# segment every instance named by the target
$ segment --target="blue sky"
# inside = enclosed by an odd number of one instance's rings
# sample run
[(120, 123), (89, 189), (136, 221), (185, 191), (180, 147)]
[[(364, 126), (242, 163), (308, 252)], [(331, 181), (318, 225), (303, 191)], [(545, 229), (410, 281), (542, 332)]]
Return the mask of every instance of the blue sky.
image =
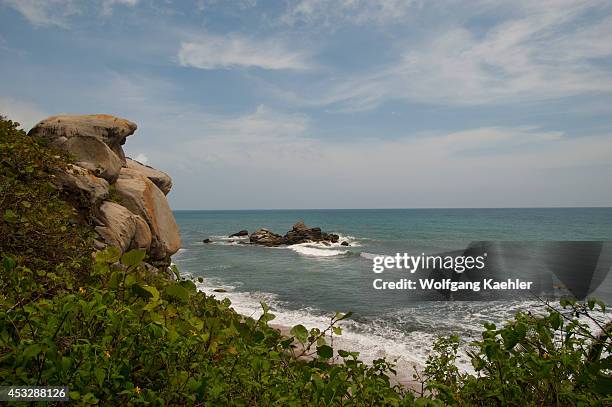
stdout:
[(175, 186), (169, 196), (175, 209), (597, 206), (612, 206), (612, 4), (608, 1), (498, 1), (303, 0), (291, 1), (49, 0), (0, 0), (0, 112), (20, 121), (26, 129), (48, 115), (63, 113), (107, 113), (131, 119), (140, 127), (124, 146), (128, 154), (172, 174)]

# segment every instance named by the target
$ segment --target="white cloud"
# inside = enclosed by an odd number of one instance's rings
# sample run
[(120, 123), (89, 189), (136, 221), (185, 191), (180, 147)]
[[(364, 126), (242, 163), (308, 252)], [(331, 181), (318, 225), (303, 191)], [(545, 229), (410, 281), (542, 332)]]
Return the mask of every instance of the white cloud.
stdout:
[(139, 2), (139, 0), (102, 0), (102, 14), (104, 15), (108, 15), (112, 14), (113, 8), (116, 5), (121, 5), (129, 7), (135, 7)]
[[(173, 144), (160, 155), (160, 163), (179, 180), (174, 192), (177, 205), (184, 208), (365, 207), (529, 206), (548, 205), (599, 205), (612, 197), (609, 192), (602, 193), (597, 186), (612, 176), (608, 155), (612, 148), (612, 137), (604, 135), (577, 138), (533, 128), (474, 128), (452, 133), (387, 140), (381, 139), (361, 139), (344, 142), (309, 137), (308, 121), (296, 126), (296, 117), (264, 110), (240, 117), (212, 118), (188, 141)], [(577, 183), (577, 177), (590, 180), (586, 183)], [(181, 182), (189, 185), (188, 190), (182, 191)]]
[(257, 0), (232, 0), (231, 2), (227, 2), (215, 0), (196, 0), (195, 4), (197, 9), (201, 12), (205, 11), (207, 12), (219, 6), (228, 6), (228, 5), (236, 7), (240, 10), (244, 10), (255, 7), (257, 4)]
[(612, 140), (611, 134), (577, 135), (530, 126), (504, 127), (476, 127), (457, 131), (410, 134), (394, 139), (367, 137), (317, 137), (316, 122), (304, 114), (288, 111), (279, 111), (263, 105), (243, 114), (213, 114), (202, 107), (177, 101), (174, 94), (181, 90), (156, 77), (114, 74), (111, 78), (105, 78), (106, 91), (94, 92), (89, 89), (80, 89), (101, 112), (116, 114), (136, 122), (140, 128), (123, 146), (130, 157), (144, 152), (150, 164), (172, 175), (175, 185), (170, 198), (174, 208), (375, 207), (510, 206), (601, 205), (612, 200), (612, 190), (600, 187), (612, 182), (612, 167), (609, 163)]
[(612, 199), (612, 190), (600, 187), (612, 181), (612, 168), (609, 163), (609, 153), (612, 149), (612, 136), (607, 133), (579, 136), (532, 126), (502, 127), (479, 127), (447, 132), (431, 132), (390, 139), (372, 137), (340, 137), (318, 138), (314, 120), (303, 114), (279, 111), (262, 105), (244, 114), (213, 114), (197, 106), (177, 102), (172, 95), (179, 90), (159, 78), (114, 75), (107, 93), (99, 93), (117, 113), (136, 122), (140, 128), (124, 147), (129, 156), (144, 152), (152, 165), (170, 174), (176, 183), (171, 196), (173, 208), (363, 207), (536, 206), (577, 205), (581, 206), (602, 205)]
[(418, 6), (419, 2), (415, 0), (303, 0), (290, 4), (287, 10), (281, 17), (281, 22), (292, 26), (298, 23), (321, 23), (328, 26), (336, 25), (340, 22), (347, 22), (356, 24), (371, 23), (385, 23), (399, 21), (407, 15), (412, 7)]
[(21, 14), (34, 26), (54, 26), (67, 28), (67, 18), (72, 15), (77, 14), (79, 11), (74, 0), (2, 0), (5, 4), (13, 8)]
[[(81, 14), (87, 5), (77, 0), (0, 0), (5, 4), (19, 12), (22, 16), (26, 18), (31, 25), (38, 27), (48, 27), (53, 26), (63, 28), (69, 28), (69, 20), (72, 16)], [(136, 6), (140, 0), (100, 0), (101, 13), (106, 16), (111, 15), (114, 6), (119, 5), (130, 7)]]
[[(612, 15), (604, 3), (575, 1), (566, 1), (560, 4), (528, 2), (513, 9), (514, 18), (500, 22), (482, 35), (460, 25), (449, 27), (442, 31), (436, 30), (419, 43), (407, 43), (394, 63), (372, 69), (371, 73), (355, 75), (333, 88), (332, 92), (322, 100), (322, 104), (338, 103), (342, 109), (355, 111), (371, 109), (388, 100), (406, 100), (438, 104), (463, 105), (533, 101), (591, 93), (612, 92), (612, 73), (608, 66), (598, 63), (598, 59), (612, 57)], [(599, 11), (598, 16), (586, 23), (581, 19), (585, 13)]]
[(291, 69), (300, 70), (308, 68), (307, 56), (305, 52), (296, 50), (286, 42), (278, 39), (255, 39), (234, 34), (220, 36), (207, 35), (195, 41), (182, 41), (178, 54), (178, 58), (181, 65), (204, 69), (226, 69), (238, 67), (256, 67), (269, 70)]
[(5, 116), (13, 121), (19, 122), (24, 130), (28, 130), (41, 120), (48, 116), (48, 114), (44, 112), (32, 103), (22, 101), (11, 98), (0, 96), (0, 115)]
[(261, 105), (252, 113), (241, 115), (214, 115), (196, 110), (192, 111), (186, 109), (174, 120), (180, 120), (180, 126), (174, 122), (166, 123), (172, 127), (180, 127), (182, 131), (181, 141), (160, 153), (161, 159), (184, 168), (199, 168), (203, 166), (228, 167), (246, 165), (250, 168), (269, 169), (277, 168), (278, 162), (291, 162), (305, 159), (309, 160), (320, 155), (313, 145), (313, 141), (303, 136), (309, 124), (309, 120), (305, 115), (278, 112)]

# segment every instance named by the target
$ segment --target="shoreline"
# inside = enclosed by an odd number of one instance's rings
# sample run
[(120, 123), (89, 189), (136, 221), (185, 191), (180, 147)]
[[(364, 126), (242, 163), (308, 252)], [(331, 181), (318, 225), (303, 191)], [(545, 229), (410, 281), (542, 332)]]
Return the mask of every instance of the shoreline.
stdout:
[[(397, 374), (389, 377), (392, 385), (399, 384), (416, 395), (420, 395), (423, 391), (422, 384), (413, 378), (411, 373), (406, 372), (403, 368), (401, 369), (397, 369)], [(344, 342), (341, 335), (334, 335), (334, 357), (327, 362), (331, 364), (337, 364), (342, 363), (339, 356), (337, 354), (337, 349), (341, 349), (340, 345)], [(285, 337), (291, 337), (290, 331), (291, 327), (285, 325), (272, 323), (268, 323), (269, 327), (278, 331)], [(413, 364), (413, 369), (416, 369), (416, 364)], [(351, 351), (359, 351), (354, 349), (348, 349)], [(309, 359), (309, 356), (304, 356), (304, 358)], [(298, 349), (300, 348), (299, 342), (297, 345)], [(247, 316), (241, 315), (245, 317)]]

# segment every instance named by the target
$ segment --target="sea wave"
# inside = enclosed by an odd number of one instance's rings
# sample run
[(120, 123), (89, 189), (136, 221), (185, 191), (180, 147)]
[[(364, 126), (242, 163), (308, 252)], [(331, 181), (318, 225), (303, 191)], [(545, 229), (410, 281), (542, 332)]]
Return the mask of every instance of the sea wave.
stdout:
[(179, 257), (189, 250), (185, 248), (179, 248), (179, 250), (171, 256), (174, 258)]
[(371, 253), (366, 252), (362, 252), (358, 255), (360, 255), (360, 257), (370, 260), (372, 260), (376, 257), (379, 257), (383, 255)]
[[(342, 336), (334, 336), (334, 348), (360, 352), (360, 359), (367, 363), (372, 363), (375, 359), (384, 358), (396, 362), (398, 370), (404, 379), (409, 379), (416, 368), (421, 370), (424, 366), (433, 344), (438, 335), (434, 330), (426, 329), (407, 332), (402, 329), (402, 324), (397, 324), (398, 320), (393, 318), (389, 320), (380, 319), (360, 321), (352, 320), (341, 321), (339, 325), (343, 328)], [(235, 311), (239, 313), (257, 319), (262, 315), (261, 302), (265, 302), (276, 317), (271, 323), (289, 328), (296, 325), (301, 324), (309, 328), (318, 328), (322, 330), (328, 327), (331, 316), (314, 308), (291, 309), (273, 293), (235, 291), (236, 287), (213, 279), (204, 279), (204, 283), (197, 283), (198, 289), (219, 299), (229, 299)], [(458, 363), (461, 371), (472, 371), (467, 357), (461, 357)]]
[(221, 235), (213, 235), (209, 237), (213, 240), (220, 241), (237, 241), (235, 240), (243, 241), (247, 241), (249, 240), (249, 236), (236, 236), (232, 237)]
[[(535, 300), (517, 301), (431, 302), (420, 303), (386, 313), (384, 317), (363, 317), (342, 321), (338, 324), (343, 328), (342, 336), (334, 336), (334, 348), (360, 352), (360, 359), (367, 363), (383, 357), (390, 361), (395, 361), (400, 380), (410, 380), (415, 369), (420, 370), (424, 368), (434, 343), (440, 335), (458, 334), (462, 341), (457, 366), (462, 372), (475, 373), (466, 352), (471, 349), (470, 342), (481, 339), (484, 322), (491, 322), (501, 325), (510, 320), (520, 311), (543, 315), (547, 314), (548, 309), (542, 302)], [(288, 328), (300, 324), (309, 328), (318, 328), (322, 330), (328, 327), (331, 315), (313, 307), (305, 307), (297, 310), (290, 304), (280, 300), (276, 293), (236, 291), (237, 285), (228, 284), (212, 278), (196, 284), (199, 290), (221, 299), (228, 298), (236, 312), (257, 319), (262, 313), (261, 302), (265, 302), (276, 317), (271, 323)], [(608, 321), (610, 316), (596, 314)]]
[(336, 233), (339, 237), (338, 241), (337, 243), (333, 243), (332, 246), (341, 246), (342, 241), (343, 242), (347, 242), (351, 247), (360, 247), (363, 245), (359, 242), (361, 238), (359, 238), (349, 235), (344, 235), (340, 233)]
[[(384, 357), (390, 360), (397, 360), (398, 366), (403, 372), (411, 373), (414, 366), (423, 366), (433, 337), (428, 334), (421, 333), (401, 334), (397, 331), (391, 331), (381, 328), (373, 331), (367, 325), (354, 321), (342, 321), (339, 325), (344, 328), (342, 335), (334, 337), (334, 348), (360, 352), (360, 359), (367, 363), (379, 358)], [(259, 292), (246, 292), (234, 291), (234, 287), (213, 280), (205, 279), (203, 283), (197, 283), (198, 289), (219, 299), (229, 299), (235, 311), (239, 313), (257, 319), (262, 315), (261, 302), (265, 302), (276, 317), (271, 323), (289, 328), (301, 324), (309, 328), (318, 328), (322, 330), (329, 326), (330, 317), (313, 308), (305, 308), (297, 310), (288, 309), (284, 303), (274, 294)], [(214, 291), (222, 289), (227, 292)]]
[(329, 257), (345, 255), (349, 253), (349, 250), (337, 250), (331, 249), (327, 246), (319, 244), (307, 243), (298, 244), (287, 246), (287, 248), (299, 254), (307, 256), (316, 257)]

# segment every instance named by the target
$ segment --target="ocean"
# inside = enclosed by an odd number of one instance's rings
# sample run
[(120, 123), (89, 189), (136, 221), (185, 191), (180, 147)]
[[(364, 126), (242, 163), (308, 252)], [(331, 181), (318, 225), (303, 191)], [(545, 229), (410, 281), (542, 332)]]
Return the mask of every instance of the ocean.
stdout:
[[(266, 302), (277, 317), (272, 323), (287, 326), (325, 327), (336, 311), (353, 312), (351, 319), (343, 322), (344, 332), (339, 341), (342, 349), (358, 351), (365, 362), (382, 357), (396, 360), (400, 369), (411, 370), (413, 366), (422, 367), (433, 342), (440, 335), (456, 333), (466, 342), (479, 338), (484, 322), (500, 323), (511, 318), (519, 310), (543, 310), (541, 299), (531, 295), (514, 298), (489, 298), (459, 301), (436, 301), (415, 292), (396, 290), (375, 290), (372, 284), (377, 275), (372, 272), (372, 257), (379, 255), (394, 255), (398, 253), (437, 253), (464, 248), (474, 241), (519, 242), (532, 246), (558, 241), (595, 241), (612, 242), (612, 208), (535, 208), (531, 209), (400, 209), (378, 210), (254, 210), (232, 211), (174, 211), (182, 236), (182, 249), (172, 258), (183, 275), (204, 278), (199, 288), (208, 294), (230, 299), (236, 312), (256, 317), (261, 314), (260, 301)], [(274, 248), (242, 244), (240, 239), (228, 238), (229, 234), (245, 229), (250, 233), (262, 227), (283, 235), (298, 221), (341, 235), (339, 242), (346, 241), (350, 246), (314, 244), (305, 244)], [(592, 295), (609, 303), (612, 299), (612, 280), (605, 276)], [(466, 358), (461, 358), (461, 369), (471, 370)], [(208, 237), (213, 243), (202, 243)]]

